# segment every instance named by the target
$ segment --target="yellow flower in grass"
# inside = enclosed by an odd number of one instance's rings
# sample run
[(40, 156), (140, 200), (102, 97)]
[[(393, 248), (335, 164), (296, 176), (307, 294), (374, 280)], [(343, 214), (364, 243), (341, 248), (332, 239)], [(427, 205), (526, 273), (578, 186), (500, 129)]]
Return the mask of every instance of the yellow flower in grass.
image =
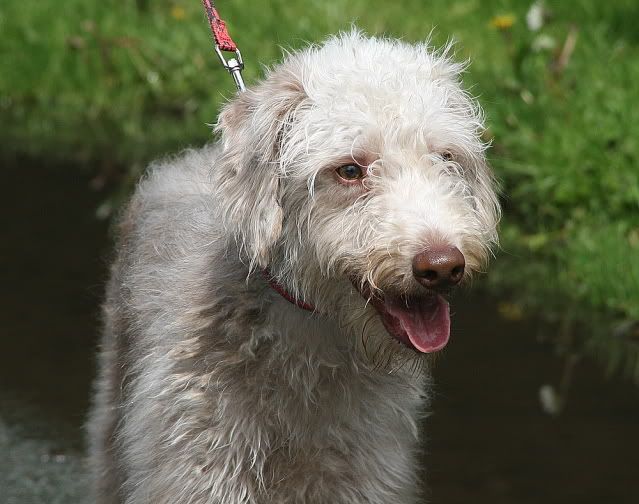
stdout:
[(170, 13), (173, 18), (179, 21), (185, 19), (186, 15), (185, 9), (182, 7), (178, 5), (174, 5), (171, 9)]
[(512, 27), (516, 20), (515, 16), (511, 14), (507, 14), (503, 15), (499, 15), (492, 18), (490, 22), (491, 26), (499, 30), (504, 31), (508, 30)]

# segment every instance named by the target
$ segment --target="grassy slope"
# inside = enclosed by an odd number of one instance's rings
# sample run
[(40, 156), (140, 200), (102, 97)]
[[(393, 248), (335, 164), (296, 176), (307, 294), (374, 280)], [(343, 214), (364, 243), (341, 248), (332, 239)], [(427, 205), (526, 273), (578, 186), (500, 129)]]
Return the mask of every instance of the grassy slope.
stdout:
[[(494, 145), (491, 156), (504, 188), (503, 251), (489, 279), (496, 292), (509, 299), (505, 312), (515, 315), (540, 310), (546, 317), (563, 322), (562, 342), (577, 351), (584, 348), (627, 367), (639, 378), (638, 334), (627, 321), (639, 319), (639, 113), (639, 97), (639, 5), (633, 0), (552, 2), (552, 17), (539, 33), (530, 33), (524, 20), (530, 1), (442, 0), (393, 2), (354, 0), (272, 1), (267, 4), (241, 0), (218, 3), (245, 57), (247, 82), (255, 81), (261, 70), (258, 63), (271, 63), (281, 54), (278, 46), (297, 47), (355, 22), (369, 32), (422, 40), (435, 26), (434, 41), (441, 45), (449, 35), (457, 39), (459, 57), (473, 60), (467, 80), (486, 108)], [(109, 175), (113, 166), (128, 166), (133, 178), (149, 159), (180, 147), (205, 142), (221, 101), (233, 92), (230, 79), (217, 64), (198, 0), (42, 1), (29, 7), (19, 0), (4, 0), (0, 6), (0, 113), (2, 153), (24, 152), (36, 157), (80, 160)], [(551, 70), (572, 27), (577, 35), (575, 50), (561, 72)], [(501, 31), (490, 24), (495, 15), (514, 14), (514, 25)], [(544, 41), (541, 35), (556, 48), (532, 49)]]

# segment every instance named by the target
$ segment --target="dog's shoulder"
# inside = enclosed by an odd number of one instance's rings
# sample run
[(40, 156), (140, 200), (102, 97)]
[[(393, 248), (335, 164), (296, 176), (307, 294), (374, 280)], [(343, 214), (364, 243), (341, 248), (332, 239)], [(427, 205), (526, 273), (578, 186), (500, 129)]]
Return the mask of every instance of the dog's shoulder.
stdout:
[(177, 154), (171, 155), (151, 163), (139, 181), (131, 198), (123, 208), (117, 221), (117, 240), (119, 245), (129, 242), (139, 236), (142, 240), (160, 241), (168, 243), (188, 238), (189, 232), (209, 232), (216, 204), (212, 176), (219, 156), (217, 144), (209, 144), (197, 149), (187, 149)]
[(218, 157), (217, 145), (213, 144), (197, 149), (189, 149), (177, 155), (152, 163), (138, 184), (133, 195), (119, 217), (116, 232), (116, 256), (111, 276), (119, 279), (119, 284), (125, 287), (132, 304), (144, 313), (150, 305), (163, 312), (179, 304), (187, 305), (195, 302), (188, 294), (208, 290), (202, 285), (215, 269), (210, 266), (218, 261), (223, 254), (223, 230), (217, 217), (215, 194), (211, 177)]
[(219, 156), (219, 145), (212, 143), (196, 149), (190, 148), (158, 160), (151, 163), (138, 184), (133, 200), (153, 206), (160, 206), (164, 204), (184, 204), (213, 194), (212, 179), (212, 174)]

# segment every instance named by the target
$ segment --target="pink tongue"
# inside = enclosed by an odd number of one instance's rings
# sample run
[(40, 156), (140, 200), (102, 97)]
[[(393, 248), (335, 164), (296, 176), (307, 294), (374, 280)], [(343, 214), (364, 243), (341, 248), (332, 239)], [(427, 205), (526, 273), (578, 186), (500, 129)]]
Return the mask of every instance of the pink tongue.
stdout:
[(412, 300), (407, 304), (398, 300), (386, 300), (384, 307), (387, 312), (399, 322), (399, 324), (393, 324), (394, 331), (400, 332), (396, 336), (403, 340), (407, 336), (413, 347), (420, 352), (426, 353), (438, 351), (447, 344), (450, 333), (450, 326), (449, 305), (443, 297), (438, 296), (428, 299)]

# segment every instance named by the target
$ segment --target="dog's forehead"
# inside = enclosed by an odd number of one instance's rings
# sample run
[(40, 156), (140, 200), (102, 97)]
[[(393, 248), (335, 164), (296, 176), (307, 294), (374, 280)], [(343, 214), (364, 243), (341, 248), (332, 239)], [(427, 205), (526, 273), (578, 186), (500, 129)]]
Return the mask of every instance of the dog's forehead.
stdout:
[(349, 124), (359, 127), (370, 125), (378, 125), (393, 129), (421, 127), (425, 123), (434, 124), (455, 115), (457, 110), (450, 100), (451, 94), (441, 82), (425, 82), (389, 71), (372, 77), (369, 72), (352, 70), (344, 73), (339, 83), (309, 92), (309, 99), (312, 104), (312, 115), (317, 122), (328, 122), (345, 126)]
[(351, 113), (375, 113), (417, 115), (446, 106), (457, 83), (452, 79), (456, 75), (447, 68), (444, 60), (427, 51), (424, 47), (400, 44), (378, 39), (348, 39), (340, 44), (328, 44), (310, 55), (305, 62), (305, 88), (310, 98), (318, 108)]
[(349, 33), (331, 39), (324, 45), (308, 51), (301, 57), (303, 85), (310, 104), (305, 127), (310, 123), (326, 131), (341, 131), (346, 141), (359, 137), (404, 139), (409, 142), (433, 146), (459, 143), (465, 138), (473, 137), (482, 124), (475, 105), (461, 87), (459, 75), (464, 65), (453, 63), (444, 53), (433, 51), (424, 44), (411, 45), (400, 41), (365, 37), (358, 33)]

